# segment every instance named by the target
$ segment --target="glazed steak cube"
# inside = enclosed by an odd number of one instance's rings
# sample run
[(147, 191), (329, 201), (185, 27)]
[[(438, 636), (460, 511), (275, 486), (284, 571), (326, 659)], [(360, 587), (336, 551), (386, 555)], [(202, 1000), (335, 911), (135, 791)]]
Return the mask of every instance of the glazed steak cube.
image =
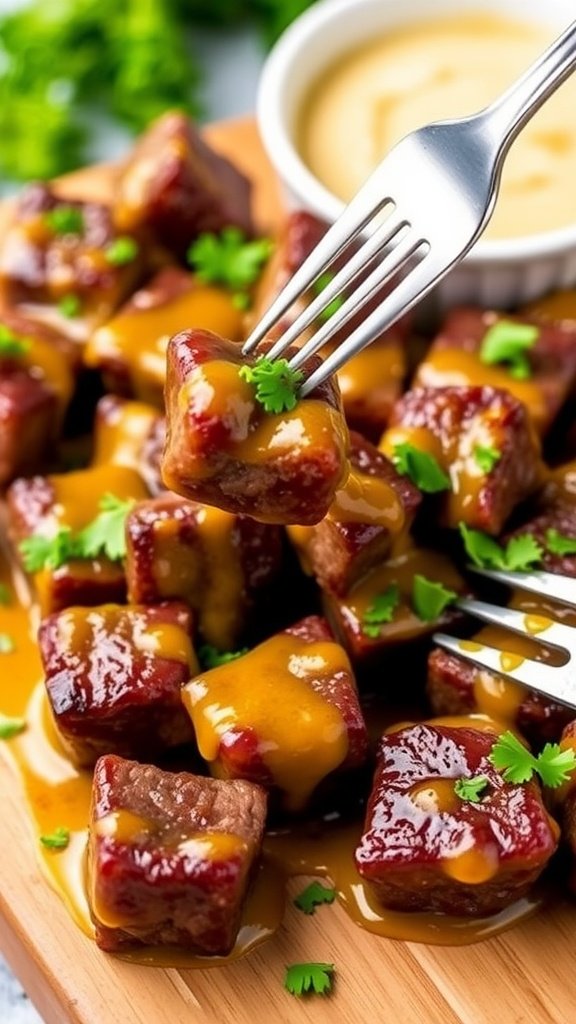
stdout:
[(120, 394), (131, 395), (163, 409), (163, 395), (166, 371), (166, 349), (170, 336), (192, 325), (196, 328), (210, 330), (238, 342), (241, 338), (242, 314), (234, 307), (232, 293), (221, 288), (201, 284), (190, 274), (176, 267), (166, 267), (131, 297), (112, 319), (95, 331), (86, 348), (85, 359), (87, 365), (102, 371), (107, 389)]
[[(347, 421), (352, 428), (377, 441), (388, 422), (394, 402), (399, 398), (406, 373), (406, 339), (408, 319), (405, 317), (373, 342), (366, 349), (347, 362), (337, 375)], [(259, 282), (250, 321), (255, 325), (270, 304), (324, 236), (329, 225), (308, 212), (298, 210), (288, 215), (274, 253)], [(364, 310), (341, 329), (326, 348), (326, 353), (339, 346), (384, 296), (380, 291)], [(313, 289), (294, 308), (289, 318), (283, 320), (284, 325), (305, 307), (319, 291)], [(334, 270), (338, 269), (352, 253), (350, 249), (334, 266)]]
[[(518, 785), (506, 782), (488, 759), (496, 737), (492, 734), (469, 728), (436, 727), (424, 724), (407, 727), (381, 738), (374, 784), (367, 810), (364, 833), (355, 854), (357, 869), (383, 905), (398, 910), (419, 910), (471, 916), (492, 915), (526, 894), (556, 849), (558, 831), (546, 811), (535, 782)], [(454, 791), (455, 780), (483, 776), (489, 781), (478, 803), (459, 798)]]
[(40, 626), (39, 643), (46, 679), (46, 689), (57, 730), (76, 764), (90, 767), (103, 752), (148, 758), (192, 739), (192, 732), (181, 702), (181, 687), (197, 670), (197, 662), (190, 642), (191, 622), (190, 610), (182, 604), (166, 603), (154, 607), (109, 605), (91, 608), (68, 608), (44, 619)]
[(546, 485), (537, 497), (532, 516), (527, 518), (504, 538), (506, 542), (512, 537), (528, 534), (534, 537), (542, 549), (541, 567), (550, 572), (572, 577), (576, 577), (576, 461), (558, 467), (548, 476)]
[(148, 228), (160, 243), (180, 257), (184, 257), (192, 240), (201, 232), (219, 232), (223, 227), (234, 225), (251, 234), (252, 228), (250, 209), (251, 185), (247, 178), (228, 161), (207, 146), (192, 123), (182, 113), (170, 112), (158, 119), (140, 140), (124, 170), (118, 185), (118, 196), (115, 212), (120, 229), (130, 232), (141, 227)]
[(282, 535), (279, 527), (261, 524), (247, 516), (237, 515), (168, 495), (157, 499), (139, 503), (129, 515), (126, 525), (127, 550), (126, 571), (129, 599), (134, 602), (153, 603), (167, 599), (181, 599), (194, 609), (199, 631), (204, 641), (222, 650), (234, 650), (261, 588), (270, 584), (280, 568), (282, 549)]
[(218, 777), (248, 779), (280, 792), (285, 808), (294, 812), (303, 809), (317, 786), (333, 772), (359, 766), (366, 760), (367, 736), (352, 670), (345, 652), (334, 640), (324, 620), (312, 615), (261, 644), (246, 655), (197, 676), (183, 689), (183, 700), (192, 720), (200, 752)]
[(259, 856), (266, 815), (266, 796), (259, 787), (244, 781), (221, 781), (184, 773), (172, 773), (110, 755), (99, 759), (95, 769), (90, 826), (88, 884), (90, 905), (99, 947), (109, 952), (140, 944), (171, 944), (205, 955), (225, 955), (233, 947), (240, 925), (242, 910), (253, 868)]
[(243, 513), (263, 522), (313, 524), (325, 515), (334, 495), (346, 475), (348, 438), (336, 383), (329, 381), (297, 404), (291, 412), (268, 414), (255, 398), (255, 387), (240, 377), (239, 370), (244, 363), (238, 346), (207, 331), (184, 331), (172, 338), (168, 347), (166, 406), (168, 431), (163, 463), (163, 479), (168, 488), (184, 496), (235, 513)]
[[(98, 517), (101, 499), (108, 493), (123, 501), (140, 500), (150, 495), (141, 477), (135, 470), (119, 465), (108, 464), (69, 473), (18, 479), (11, 485), (7, 496), (11, 537), (18, 547), (23, 540), (32, 537), (54, 538), (61, 530), (69, 530), (74, 537)], [(125, 576), (121, 561), (112, 561), (104, 555), (91, 558), (65, 558), (52, 568), (52, 564), (31, 571), (41, 611), (45, 615), (73, 604), (91, 605), (124, 600), (126, 592)]]
[(288, 527), (288, 534), (299, 555), (303, 569), (313, 575), (321, 587), (341, 596), (369, 571), (382, 563), (389, 554), (394, 539), (408, 530), (420, 501), (420, 494), (407, 478), (399, 475), (392, 463), (369, 442), (359, 434), (351, 432), (349, 457), (352, 470), (343, 487), (338, 490), (327, 514), (317, 525), (310, 527)]
[[(550, 426), (568, 396), (576, 377), (576, 327), (568, 322), (555, 324), (539, 322), (537, 316), (513, 316), (475, 308), (460, 308), (449, 312), (425, 358), (419, 366), (414, 382), (417, 387), (432, 387), (484, 385), (509, 391), (524, 404), (539, 432), (544, 433)], [(529, 366), (527, 376), (519, 377), (510, 372), (510, 367), (504, 363), (489, 365), (483, 360), (483, 342), (489, 330), (502, 321), (523, 325), (537, 325), (539, 333), (532, 346), (526, 352)]]
[[(441, 524), (455, 529), (462, 521), (468, 526), (494, 535), (500, 533), (514, 508), (538, 487), (542, 473), (538, 442), (525, 407), (508, 392), (490, 387), (440, 387), (417, 389), (407, 392), (395, 408), (390, 427), (381, 440), (380, 450), (393, 459), (398, 445), (408, 444), (433, 456), (450, 479), (450, 487), (438, 496)], [(481, 453), (495, 453), (488, 466), (484, 461)]]
[(158, 494), (163, 488), (160, 473), (160, 464), (165, 438), (165, 420), (154, 407), (141, 402), (131, 401), (116, 395), (105, 395), (97, 404), (94, 426), (92, 467), (110, 464), (128, 466), (138, 472), (146, 483), (151, 494)]
[(32, 184), (23, 192), (16, 207), (14, 219), (4, 238), (0, 254), (0, 287), (3, 303), (15, 308), (29, 319), (56, 328), (64, 335), (83, 342), (94, 327), (106, 320), (136, 283), (143, 272), (142, 248), (134, 238), (128, 243), (133, 249), (132, 258), (120, 262), (114, 258), (112, 246), (118, 241), (110, 210), (101, 204), (70, 201), (59, 198), (46, 184)]

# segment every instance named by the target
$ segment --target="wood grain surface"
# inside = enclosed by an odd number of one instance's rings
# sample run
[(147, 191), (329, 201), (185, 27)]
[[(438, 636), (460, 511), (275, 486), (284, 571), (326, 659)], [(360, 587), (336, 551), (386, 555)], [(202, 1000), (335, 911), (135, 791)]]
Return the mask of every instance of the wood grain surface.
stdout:
[[(207, 970), (178, 970), (136, 966), (103, 954), (75, 926), (60, 900), (42, 877), (34, 854), (35, 843), (15, 773), (6, 757), (0, 760), (2, 811), (0, 815), (0, 947), (48, 1024), (273, 1024), (277, 1022), (328, 1024), (572, 1024), (576, 1019), (576, 986), (573, 955), (576, 909), (568, 900), (491, 940), (464, 947), (434, 947), (382, 939), (356, 927), (339, 906), (321, 909), (310, 918), (289, 907), (284, 924), (275, 937), (244, 959), (224, 967)], [(279, 196), (251, 121), (237, 121), (214, 126), (206, 132), (217, 147), (228, 154), (257, 181), (257, 217), (263, 226), (270, 229), (279, 217)], [(283, 990), (284, 966), (290, 962), (307, 960), (334, 961), (338, 968), (333, 997), (297, 1000)], [(114, 169), (98, 168), (65, 179), (67, 194), (106, 196), (113, 180)]]

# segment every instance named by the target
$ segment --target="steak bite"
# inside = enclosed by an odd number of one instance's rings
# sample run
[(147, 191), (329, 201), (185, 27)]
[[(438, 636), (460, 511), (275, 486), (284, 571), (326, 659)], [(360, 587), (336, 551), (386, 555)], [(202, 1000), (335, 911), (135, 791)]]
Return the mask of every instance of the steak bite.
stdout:
[(182, 697), (193, 723), (199, 750), (217, 777), (248, 779), (278, 793), (286, 810), (301, 811), (321, 782), (334, 773), (358, 767), (365, 762), (367, 754), (367, 735), (352, 670), (345, 652), (334, 640), (325, 620), (311, 615), (271, 638), (241, 657), (199, 675), (184, 687)]
[(241, 340), (243, 315), (235, 308), (232, 293), (222, 288), (202, 284), (189, 273), (176, 267), (166, 267), (130, 297), (124, 306), (106, 323), (93, 333), (85, 352), (86, 365), (101, 371), (106, 387), (115, 393), (135, 397), (163, 409), (163, 395), (166, 371), (166, 350), (170, 336), (191, 326), (200, 329), (211, 330), (234, 341)]
[(151, 604), (164, 600), (182, 599), (194, 610), (199, 632), (204, 642), (226, 652), (236, 647), (251, 612), (258, 607), (258, 595), (276, 577), (282, 561), (282, 535), (279, 527), (262, 524), (247, 516), (237, 515), (168, 494), (153, 500), (140, 502), (128, 516), (126, 524), (127, 555), (126, 570), (129, 601)]
[(570, 462), (558, 467), (548, 476), (546, 484), (536, 499), (531, 515), (525, 516), (523, 522), (505, 536), (504, 543), (514, 537), (531, 534), (542, 548), (540, 566), (550, 572), (576, 578), (576, 462)]
[(257, 786), (245, 781), (221, 781), (184, 773), (173, 773), (110, 755), (100, 758), (95, 768), (91, 810), (88, 867), (89, 902), (99, 948), (109, 952), (141, 944), (168, 944), (206, 955), (226, 955), (234, 945), (250, 880), (260, 853), (266, 814), (266, 794)]
[[(102, 553), (92, 557), (79, 557), (67, 541), (76, 537), (100, 515), (102, 499), (110, 495), (122, 502), (136, 501), (149, 497), (149, 492), (140, 475), (134, 470), (124, 466), (109, 464), (69, 473), (18, 479), (13, 482), (7, 494), (10, 533), (13, 541), (19, 548), (24, 567), (28, 564), (43, 616), (72, 605), (94, 605), (125, 600), (126, 590), (125, 576), (121, 560), (112, 560)], [(22, 542), (33, 537), (49, 541), (58, 538), (64, 543), (56, 542), (43, 565), (40, 554), (30, 562), (21, 549)]]
[(489, 387), (455, 387), (420, 388), (407, 392), (395, 407), (390, 428), (383, 436), (379, 448), (392, 460), (401, 445), (409, 445), (433, 457), (449, 479), (446, 490), (437, 495), (441, 525), (456, 528), (462, 521), (469, 527), (495, 535), (500, 533), (514, 508), (539, 486), (543, 472), (538, 441), (525, 407), (509, 392)]
[[(494, 914), (525, 895), (538, 877), (557, 848), (558, 828), (546, 812), (537, 783), (508, 784), (488, 759), (495, 740), (494, 734), (469, 728), (440, 727), (424, 724), (407, 727), (382, 737), (378, 751), (378, 761), (363, 834), (355, 853), (356, 867), (382, 905), (396, 910), (438, 912), (469, 916)], [(477, 802), (457, 797), (454, 787), (456, 780), (480, 777), (488, 781)]]
[(421, 500), (419, 492), (406, 477), (400, 476), (392, 463), (368, 441), (356, 432), (351, 432), (349, 456), (351, 471), (343, 487), (338, 490), (326, 516), (317, 525), (310, 527), (288, 527), (288, 534), (298, 553), (303, 569), (315, 577), (320, 586), (340, 596), (344, 594), (369, 571), (382, 563), (389, 555), (395, 540), (407, 533)]
[(115, 215), (121, 230), (131, 232), (143, 228), (148, 229), (157, 241), (180, 258), (184, 258), (190, 242), (202, 232), (217, 232), (228, 226), (236, 226), (249, 234), (253, 233), (250, 209), (251, 183), (232, 163), (207, 146), (190, 120), (180, 112), (168, 112), (154, 122), (138, 142), (119, 179)]
[[(37, 183), (27, 187), (18, 200), (13, 221), (5, 234), (0, 252), (0, 295), (3, 305), (15, 309), (30, 320), (53, 327), (67, 337), (83, 343), (94, 328), (107, 319), (140, 279), (144, 270), (143, 248), (136, 238), (121, 238), (116, 231), (109, 208), (99, 203), (66, 200), (56, 195), (47, 184)], [(117, 258), (118, 243), (124, 251), (122, 258)]]
[(91, 767), (102, 753), (114, 753), (126, 756), (152, 758), (193, 739), (190, 723), (181, 703), (181, 687), (199, 669), (190, 639), (192, 624), (190, 609), (176, 602), (153, 606), (109, 604), (91, 608), (71, 607), (45, 618), (39, 629), (39, 646), (45, 672), (47, 693), (57, 731), (74, 763), (81, 767)]
[[(507, 390), (523, 403), (539, 433), (543, 434), (547, 431), (566, 400), (576, 379), (576, 326), (567, 321), (563, 323), (545, 323), (535, 316), (514, 316), (471, 307), (453, 309), (447, 316), (425, 357), (418, 367), (413, 386), (420, 388), (480, 385)], [(506, 362), (486, 363), (484, 342), (490, 330), (503, 323), (538, 328), (534, 338), (523, 351), (526, 360), (524, 373), (517, 375)]]
[(262, 522), (312, 524), (322, 519), (347, 473), (348, 436), (336, 383), (330, 380), (298, 402), (292, 411), (268, 414), (256, 400), (254, 386), (240, 376), (243, 359), (238, 346), (207, 331), (183, 331), (169, 342), (166, 393), (167, 437), (162, 470), (165, 486), (186, 497), (236, 513), (247, 514)]
[[(387, 424), (395, 401), (399, 398), (407, 371), (406, 358), (406, 339), (409, 320), (405, 316), (391, 328), (378, 337), (365, 349), (349, 360), (337, 374), (346, 418), (350, 427), (376, 442)], [(295, 211), (288, 215), (274, 253), (257, 286), (254, 305), (250, 315), (250, 322), (255, 325), (264, 312), (320, 241), (330, 226), (307, 211)], [(362, 311), (350, 320), (321, 352), (326, 355), (342, 343), (345, 339), (379, 303), (385, 294), (385, 289), (379, 291)], [(282, 328), (292, 321), (319, 292), (316, 286), (294, 306), (290, 316), (283, 317)], [(340, 269), (354, 250), (350, 247), (334, 265), (334, 270)]]

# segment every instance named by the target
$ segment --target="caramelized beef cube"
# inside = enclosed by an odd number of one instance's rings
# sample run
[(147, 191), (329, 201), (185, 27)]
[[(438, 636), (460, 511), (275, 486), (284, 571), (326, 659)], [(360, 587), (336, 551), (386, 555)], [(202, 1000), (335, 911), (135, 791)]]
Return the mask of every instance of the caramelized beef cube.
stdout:
[(86, 348), (85, 359), (87, 365), (102, 372), (106, 386), (110, 391), (123, 395), (132, 396), (163, 409), (163, 398), (166, 370), (166, 350), (170, 336), (190, 327), (211, 330), (234, 341), (241, 340), (243, 315), (234, 306), (232, 293), (222, 288), (202, 284), (190, 274), (176, 267), (167, 267), (162, 270), (148, 283), (129, 298), (127, 302), (112, 319), (95, 331)]
[(127, 549), (126, 570), (129, 601), (151, 604), (164, 600), (182, 599), (194, 610), (202, 640), (222, 650), (234, 650), (251, 611), (257, 604), (259, 591), (271, 583), (280, 568), (282, 553), (282, 535), (279, 527), (261, 524), (247, 516), (232, 514), (169, 494), (156, 499), (139, 503), (126, 520)]
[(550, 572), (576, 578), (576, 552), (562, 552), (558, 547), (564, 541), (571, 541), (576, 544), (576, 462), (561, 465), (549, 475), (546, 485), (538, 496), (533, 513), (504, 538), (505, 543), (513, 537), (529, 534), (533, 536), (542, 548), (541, 567)]
[[(348, 652), (354, 665), (367, 661), (379, 667), (382, 653), (401, 644), (422, 640), (440, 627), (447, 628), (456, 620), (458, 614), (448, 606), (437, 620), (425, 621), (419, 617), (413, 607), (414, 580), (417, 575), (436, 583), (461, 596), (467, 592), (466, 584), (448, 557), (441, 552), (411, 547), (402, 553), (376, 566), (353, 585), (345, 595), (338, 595), (326, 589), (321, 593), (324, 611), (335, 635)], [(397, 588), (398, 600), (389, 617), (376, 626), (369, 613), (381, 596), (389, 593)]]
[[(337, 375), (348, 425), (376, 442), (388, 423), (394, 403), (399, 398), (407, 371), (406, 362), (406, 338), (409, 319), (405, 317), (345, 364)], [(298, 210), (288, 215), (275, 251), (258, 284), (250, 320), (255, 325), (264, 312), (320, 241), (328, 229), (328, 224), (308, 212)], [(326, 354), (342, 343), (345, 339), (382, 300), (386, 290), (380, 290), (361, 313), (354, 317), (337, 333), (322, 353)], [(283, 319), (282, 326), (286, 326), (319, 292), (312, 290), (294, 308), (290, 316)], [(333, 269), (339, 269), (354, 251), (350, 247)]]
[(188, 118), (177, 112), (169, 112), (156, 121), (139, 141), (120, 178), (115, 213), (120, 229), (130, 232), (142, 227), (149, 229), (160, 243), (179, 257), (184, 258), (190, 242), (202, 232), (217, 232), (228, 226), (236, 226), (249, 234), (253, 231), (250, 208), (251, 184), (238, 169), (208, 146)]
[(75, 764), (82, 767), (91, 767), (102, 753), (115, 753), (123, 756), (152, 758), (193, 738), (189, 720), (182, 706), (181, 687), (199, 669), (190, 639), (192, 623), (190, 610), (184, 604), (173, 602), (154, 606), (109, 604), (91, 608), (71, 607), (43, 619), (39, 632), (39, 646), (45, 673), (47, 694), (58, 734)]
[(99, 948), (109, 952), (141, 944), (180, 946), (197, 954), (224, 955), (232, 949), (238, 932), (248, 886), (260, 852), (266, 814), (266, 794), (257, 786), (245, 781), (221, 781), (181, 772), (173, 773), (108, 754), (100, 758), (95, 768), (91, 811), (88, 868), (89, 902)]
[(310, 527), (288, 527), (288, 534), (299, 555), (303, 570), (315, 577), (320, 586), (338, 595), (343, 595), (370, 570), (380, 565), (389, 555), (394, 541), (408, 530), (420, 501), (420, 493), (407, 478), (399, 475), (393, 464), (368, 441), (355, 431), (350, 433), (350, 458), (351, 472), (343, 487), (337, 492), (326, 516), (317, 525)]
[[(441, 525), (456, 528), (462, 521), (469, 527), (495, 535), (499, 534), (515, 507), (538, 487), (543, 473), (538, 442), (525, 407), (509, 392), (489, 387), (441, 387), (417, 389), (407, 392), (395, 407), (391, 426), (381, 440), (380, 449), (392, 459), (397, 445), (408, 444), (433, 456), (450, 479), (450, 487), (437, 497)], [(480, 455), (485, 448), (499, 455), (490, 469), (483, 463)]]
[(347, 473), (348, 436), (336, 383), (330, 380), (299, 402), (292, 411), (269, 415), (256, 400), (254, 386), (240, 377), (239, 370), (244, 363), (238, 346), (207, 331), (184, 331), (171, 339), (168, 348), (166, 406), (168, 430), (162, 470), (165, 486), (183, 496), (233, 512), (247, 514), (262, 522), (314, 524), (324, 517), (336, 492)]
[[(433, 387), (483, 385), (507, 390), (523, 403), (539, 433), (546, 432), (564, 403), (576, 379), (576, 325), (538, 322), (538, 317), (514, 316), (476, 308), (458, 308), (449, 313), (425, 358), (418, 367), (414, 383), (417, 387)], [(524, 380), (513, 376), (506, 365), (485, 365), (480, 354), (487, 331), (502, 320), (539, 326), (539, 334), (533, 346), (526, 353), (530, 366), (530, 376)]]
[[(396, 910), (440, 912), (468, 916), (493, 915), (526, 894), (544, 868), (557, 847), (558, 829), (545, 810), (539, 789), (534, 781), (520, 785), (508, 783), (488, 760), (496, 735), (476, 729), (413, 725), (382, 737), (379, 747), (377, 768), (366, 816), (364, 833), (355, 852), (356, 867), (382, 905)], [(478, 802), (460, 799), (454, 791), (455, 780), (483, 776), (489, 781)]]
[[(14, 219), (5, 236), (0, 251), (0, 294), (4, 305), (14, 308), (29, 319), (52, 327), (62, 334), (77, 341), (85, 341), (92, 330), (107, 319), (143, 275), (143, 247), (134, 239), (136, 250), (133, 258), (119, 263), (108, 255), (112, 245), (119, 237), (114, 226), (110, 209), (100, 203), (71, 201), (58, 197), (47, 184), (36, 183), (25, 189), (16, 206)], [(74, 211), (76, 218), (68, 231), (56, 226), (54, 218), (63, 211)]]
[(358, 698), (354, 676), (345, 652), (334, 640), (326, 622), (317, 616), (310, 616), (264, 642), (245, 655), (201, 674), (183, 688), (183, 699), (193, 723), (200, 752), (218, 778), (247, 778), (279, 793), (286, 811), (301, 811), (318, 786), (333, 773), (355, 768), (364, 763), (367, 753), (367, 734)]
[(165, 436), (165, 421), (155, 408), (144, 403), (128, 400), (115, 395), (105, 395), (97, 404), (94, 428), (93, 466), (103, 466), (109, 464), (127, 466), (139, 472), (152, 494), (158, 494), (163, 488), (160, 475), (160, 462)]
[[(11, 538), (17, 544), (32, 536), (53, 538), (62, 530), (70, 530), (73, 537), (97, 517), (100, 511), (100, 501), (108, 493), (122, 500), (142, 500), (150, 495), (139, 473), (125, 466), (106, 465), (64, 474), (56, 474), (15, 480), (8, 490), (8, 508)], [(126, 585), (122, 563), (102, 556), (94, 558), (71, 558), (54, 568), (46, 567), (34, 572), (33, 581), (42, 614), (46, 615), (72, 605), (96, 605), (108, 602), (119, 602), (125, 599)]]

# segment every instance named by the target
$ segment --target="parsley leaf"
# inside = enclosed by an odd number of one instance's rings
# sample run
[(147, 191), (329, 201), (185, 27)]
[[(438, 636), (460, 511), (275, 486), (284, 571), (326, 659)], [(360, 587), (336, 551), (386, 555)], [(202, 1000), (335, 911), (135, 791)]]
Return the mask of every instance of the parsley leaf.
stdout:
[(509, 731), (501, 735), (493, 747), (488, 759), (502, 773), (506, 782), (521, 783), (529, 781), (535, 773), (539, 775), (546, 787), (555, 788), (568, 780), (570, 773), (576, 769), (576, 752), (571, 749), (562, 749), (558, 743), (548, 743), (536, 757)]
[(303, 373), (290, 367), (286, 359), (277, 359), (272, 361), (261, 356), (253, 366), (244, 365), (239, 368), (240, 377), (250, 383), (255, 385), (256, 391), (255, 395), (256, 399), (264, 408), (267, 413), (279, 414), (294, 409), (297, 403), (297, 389), (303, 378)]
[(547, 550), (553, 554), (562, 556), (576, 554), (576, 538), (571, 538), (562, 534), (557, 530), (553, 528), (549, 528), (546, 532), (545, 537), (545, 542)]
[(55, 570), (76, 556), (76, 547), (71, 531), (69, 527), (62, 527), (52, 538), (39, 535), (31, 535), (20, 542), (19, 548), (24, 568), (28, 573), (34, 573), (46, 569)]
[(291, 994), (299, 997), (307, 993), (311, 993), (324, 995), (331, 991), (332, 984), (332, 977), (336, 965), (329, 963), (310, 963), (298, 963), (286, 967), (284, 986)]
[(421, 450), (409, 443), (401, 443), (394, 446), (393, 455), (393, 461), (398, 472), (402, 475), (407, 475), (420, 490), (426, 493), (437, 493), (451, 488), (450, 478), (443, 470), (434, 456)]
[(479, 353), (481, 362), (487, 365), (491, 365), (503, 363), (507, 364), (508, 372), (515, 379), (520, 380), (529, 379), (532, 371), (530, 362), (526, 354), (534, 345), (540, 334), (539, 328), (534, 325), (518, 323), (506, 320), (500, 320), (488, 329), (483, 339)]
[(7, 585), (0, 583), (0, 605), (6, 607), (11, 604), (11, 593)]
[[(317, 318), (322, 322), (327, 322), (341, 307), (345, 300), (343, 296), (339, 295), (333, 298), (321, 312)], [(335, 276), (332, 272), (328, 271), (319, 276), (312, 286), (312, 290), (316, 296), (320, 295), (325, 288), (331, 283)]]
[(365, 635), (373, 639), (378, 638), (381, 632), (380, 626), (393, 620), (395, 611), (400, 601), (400, 591), (397, 584), (390, 584), (383, 593), (377, 595), (374, 599), (373, 603), (369, 605), (364, 613), (362, 621), (362, 628)]
[(0, 358), (19, 358), (26, 354), (29, 349), (29, 343), (17, 336), (4, 324), (0, 324)]
[(103, 554), (112, 561), (120, 561), (126, 556), (125, 523), (128, 515), (135, 503), (134, 499), (123, 500), (108, 492), (101, 499), (99, 504), (100, 514), (79, 533), (76, 540), (79, 556), (85, 558), (93, 558)]
[(460, 799), (474, 803), (479, 802), (481, 795), (488, 785), (490, 780), (485, 776), (482, 775), (470, 778), (461, 778), (457, 779), (454, 785), (454, 792)]
[(219, 284), (241, 295), (258, 279), (263, 266), (269, 258), (273, 249), (273, 243), (267, 238), (247, 240), (245, 234), (237, 227), (231, 226), (223, 229), (219, 235), (212, 233), (201, 234), (188, 249), (187, 260), (201, 282), (207, 284)]
[(81, 307), (81, 302), (77, 295), (69, 294), (62, 297), (57, 304), (58, 312), (66, 318), (74, 318), (80, 313)]
[(214, 646), (208, 645), (204, 645), (199, 648), (198, 655), (199, 659), (204, 669), (211, 669), (231, 662), (248, 653), (248, 648), (243, 648), (233, 652), (220, 652)]
[(7, 633), (0, 633), (0, 654), (11, 653), (15, 648), (14, 639)]
[(481, 531), (468, 528), (465, 523), (460, 522), (459, 527), (460, 532), (467, 553), (476, 566), (481, 567), (503, 569), (514, 571), (526, 571), (542, 560), (543, 550), (533, 535), (528, 533), (510, 539), (505, 548), (491, 537)]
[(139, 252), (139, 246), (135, 239), (129, 236), (120, 236), (107, 246), (104, 252), (107, 263), (113, 266), (123, 266), (134, 261)]
[(453, 591), (445, 587), (439, 581), (432, 581), (421, 575), (416, 574), (413, 579), (412, 602), (413, 608), (416, 614), (422, 621), (429, 622), (436, 621), (447, 606), (457, 600), (458, 595)]
[(316, 906), (324, 904), (331, 904), (335, 901), (336, 893), (334, 889), (324, 886), (318, 881), (312, 881), (293, 901), (295, 906), (304, 913), (310, 915), (314, 913)]
[(489, 446), (484, 446), (476, 445), (473, 452), (475, 461), (484, 474), (489, 474), (501, 457), (501, 452), (494, 448)]
[(0, 713), (0, 740), (7, 740), (20, 733), (26, 728), (26, 722), (24, 718), (18, 717), (11, 717)]
[(40, 841), (43, 846), (50, 849), (63, 849), (68, 846), (70, 839), (70, 831), (62, 826), (59, 826), (51, 833), (40, 836)]
[(56, 206), (51, 210), (46, 212), (43, 219), (54, 233), (58, 235), (75, 234), (81, 234), (84, 229), (84, 220), (82, 211), (77, 207), (64, 203)]
[(571, 748), (563, 749), (556, 743), (547, 743), (537, 757), (536, 770), (545, 786), (555, 788), (568, 780), (572, 771), (576, 768), (576, 753)]

